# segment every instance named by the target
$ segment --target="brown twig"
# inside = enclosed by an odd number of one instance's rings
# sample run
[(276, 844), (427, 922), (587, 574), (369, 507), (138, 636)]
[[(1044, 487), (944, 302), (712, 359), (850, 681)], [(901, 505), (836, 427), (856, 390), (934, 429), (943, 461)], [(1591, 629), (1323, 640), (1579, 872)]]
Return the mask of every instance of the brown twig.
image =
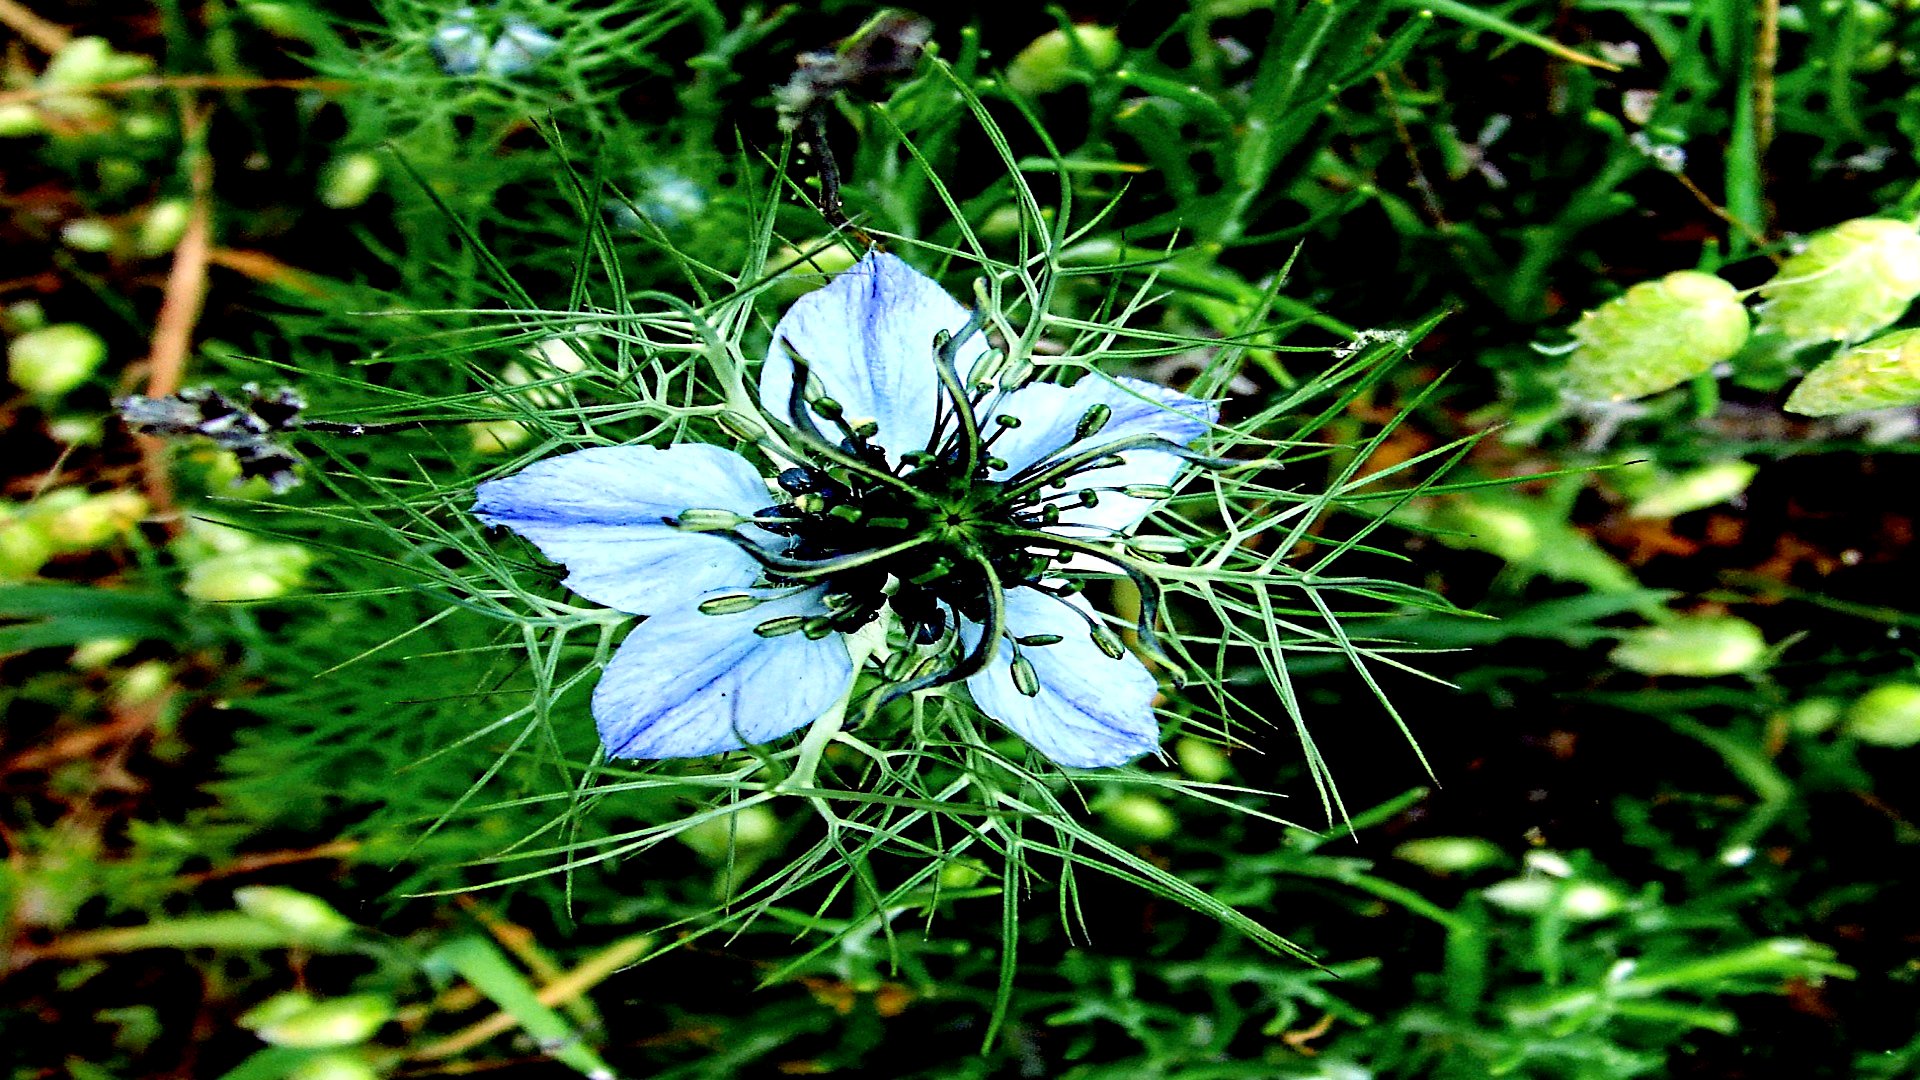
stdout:
[[(639, 935), (619, 941), (588, 958), (576, 968), (538, 989), (535, 996), (541, 1004), (551, 1007), (584, 993), (608, 977), (638, 960), (654, 948), (652, 935)], [(409, 1060), (426, 1061), (452, 1057), (513, 1029), (520, 1022), (509, 1012), (501, 1011), (444, 1038), (412, 1051), (408, 1056)]]
[(64, 27), (42, 18), (15, 0), (0, 0), (0, 24), (12, 30), (29, 43), (49, 54), (57, 53), (71, 41), (71, 32)]
[[(1688, 177), (1683, 172), (1671, 173), (1693, 197), (1707, 210), (1731, 226), (1737, 229), (1756, 247), (1763, 248), (1768, 244), (1765, 236), (1754, 229), (1752, 225), (1734, 216), (1720, 206)], [(1779, 256), (1773, 256), (1776, 263), (1780, 261)]]
[(40, 771), (61, 763), (87, 757), (101, 748), (129, 741), (151, 727), (162, 714), (175, 691), (170, 689), (137, 706), (116, 711), (111, 722), (91, 726), (69, 734), (53, 742), (23, 752), (0, 765), (0, 775), (31, 771)]
[(236, 859), (228, 863), (195, 873), (180, 876), (182, 882), (195, 884), (226, 877), (238, 876), (276, 867), (306, 861), (343, 859), (357, 852), (363, 846), (359, 840), (341, 839), (304, 849), (265, 852)]

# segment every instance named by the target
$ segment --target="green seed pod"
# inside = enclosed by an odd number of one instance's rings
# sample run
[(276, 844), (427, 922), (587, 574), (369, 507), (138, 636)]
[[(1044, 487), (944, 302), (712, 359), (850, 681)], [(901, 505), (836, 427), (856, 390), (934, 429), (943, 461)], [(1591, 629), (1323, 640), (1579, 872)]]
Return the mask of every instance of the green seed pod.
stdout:
[(1854, 701), (1847, 711), (1843, 731), (1862, 742), (1878, 746), (1904, 748), (1920, 744), (1920, 686), (1909, 683), (1889, 683), (1875, 688)]
[(88, 327), (73, 322), (48, 326), (19, 335), (8, 345), (8, 374), (13, 382), (28, 392), (45, 397), (59, 397), (83, 384), (104, 361), (107, 351), (106, 342)]
[(1505, 861), (1506, 855), (1496, 844), (1479, 837), (1427, 837), (1403, 842), (1393, 849), (1394, 856), (1434, 873), (1469, 872), (1497, 865)]
[(1740, 495), (1748, 486), (1758, 471), (1758, 466), (1742, 460), (1728, 460), (1708, 464), (1677, 474), (1662, 474), (1638, 494), (1628, 511), (1628, 517), (1662, 519), (1721, 504)]
[(262, 1040), (272, 1045), (304, 1049), (328, 1049), (355, 1045), (364, 1042), (393, 1017), (394, 1007), (391, 999), (375, 994), (357, 994), (317, 1001), (302, 993), (289, 992), (275, 997), (242, 1017), (240, 1023), (253, 1029)]
[(1643, 674), (1713, 677), (1749, 670), (1765, 656), (1768, 644), (1757, 626), (1733, 616), (1695, 616), (1628, 632), (1608, 657), (1617, 665)]
[(754, 805), (700, 822), (681, 831), (676, 838), (709, 864), (722, 865), (727, 862), (730, 852), (737, 858), (749, 858), (763, 854), (779, 843), (780, 835), (779, 820), (772, 810), (763, 805)]
[(1543, 915), (1552, 910), (1562, 917), (1578, 921), (1590, 921), (1606, 917), (1619, 911), (1626, 903), (1619, 894), (1608, 888), (1591, 882), (1562, 882), (1546, 877), (1535, 876), (1510, 879), (1482, 890), (1485, 898), (1494, 905), (1513, 912), (1530, 915)]
[(366, 1061), (358, 1057), (342, 1053), (331, 1053), (306, 1059), (284, 1075), (289, 1080), (380, 1080), (382, 1074)]
[(1814, 369), (1795, 388), (1783, 406), (1788, 411), (1810, 416), (1820, 416), (1920, 404), (1920, 330), (1901, 330), (1843, 350)]
[(143, 256), (155, 256), (172, 251), (184, 236), (192, 216), (192, 204), (186, 199), (167, 199), (156, 203), (150, 207), (142, 221), (135, 238), (135, 250)]
[(1841, 699), (1830, 697), (1815, 697), (1798, 702), (1787, 712), (1785, 717), (1788, 727), (1796, 733), (1806, 735), (1817, 735), (1829, 730), (1839, 723), (1845, 711), (1846, 703)]
[(1575, 397), (1605, 401), (1624, 401), (1662, 392), (1705, 373), (1734, 355), (1748, 338), (1750, 318), (1734, 287), (1712, 274), (1683, 271), (1633, 286), (1622, 295), (1583, 315), (1571, 331), (1578, 345), (1568, 357), (1566, 388)]
[(1920, 235), (1910, 223), (1880, 217), (1850, 220), (1813, 236), (1803, 250), (1784, 261), (1776, 275), (1759, 290), (1766, 301), (1759, 309), (1759, 329), (1780, 334), (1795, 343), (1858, 340), (1898, 319), (1920, 291)]
[(1202, 783), (1219, 783), (1231, 774), (1232, 766), (1227, 754), (1217, 744), (1191, 736), (1186, 736), (1177, 741), (1174, 747), (1175, 757), (1181, 769), (1191, 778)]
[(235, 602), (267, 600), (281, 596), (304, 583), (306, 570), (314, 559), (313, 552), (296, 544), (262, 543), (241, 551), (220, 554), (195, 563), (189, 569), (181, 590), (188, 598), (205, 602)]
[(1171, 836), (1179, 829), (1179, 819), (1163, 802), (1151, 796), (1137, 793), (1127, 793), (1115, 797), (1101, 807), (1101, 813), (1109, 824), (1125, 832), (1149, 841), (1161, 840)]
[(1005, 72), (1006, 83), (1013, 89), (1028, 96), (1058, 91), (1073, 83), (1077, 72), (1089, 70), (1096, 72), (1111, 69), (1120, 59), (1121, 47), (1114, 29), (1106, 26), (1080, 25), (1072, 28), (1072, 36), (1058, 27), (1037, 37), (1010, 61)]
[(361, 205), (372, 195), (378, 185), (382, 171), (380, 160), (372, 154), (362, 152), (339, 155), (323, 169), (319, 190), (319, 200), (324, 206), (334, 209), (346, 209)]
[(974, 887), (986, 878), (988, 869), (985, 863), (975, 858), (963, 856), (944, 863), (939, 873), (939, 885), (945, 889), (966, 889)]
[(354, 931), (354, 924), (325, 901), (299, 890), (277, 886), (249, 886), (234, 890), (234, 900), (241, 911), (287, 932), (290, 938), (298, 942), (325, 945), (341, 942)]

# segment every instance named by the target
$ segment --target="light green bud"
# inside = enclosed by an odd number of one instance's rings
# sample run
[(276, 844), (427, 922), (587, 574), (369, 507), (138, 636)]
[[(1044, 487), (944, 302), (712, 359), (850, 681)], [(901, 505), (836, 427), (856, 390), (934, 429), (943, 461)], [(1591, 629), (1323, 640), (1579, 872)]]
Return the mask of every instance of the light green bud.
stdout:
[(380, 1080), (382, 1074), (369, 1063), (361, 1058), (347, 1054), (335, 1053), (308, 1058), (285, 1074), (287, 1080)]
[(56, 53), (45, 69), (38, 82), (44, 88), (80, 88), (134, 78), (151, 70), (153, 61), (145, 56), (118, 52), (102, 37), (88, 36), (73, 39)]
[(176, 198), (159, 201), (151, 206), (144, 217), (135, 238), (135, 250), (143, 256), (155, 256), (172, 251), (184, 236), (192, 216), (192, 205), (189, 200)]
[(1485, 899), (1496, 906), (1517, 913), (1535, 916), (1544, 915), (1552, 911), (1565, 918), (1580, 921), (1591, 921), (1612, 915), (1624, 906), (1624, 899), (1611, 889), (1591, 882), (1564, 882), (1547, 877), (1536, 876), (1509, 879), (1482, 890)]
[(393, 1004), (387, 997), (371, 994), (357, 994), (317, 1001), (304, 994), (290, 992), (279, 995), (241, 1017), (241, 1022), (268, 1044), (299, 1049), (328, 1049), (362, 1044), (393, 1017)]
[(1876, 687), (1854, 701), (1847, 711), (1843, 731), (1862, 742), (1878, 746), (1904, 748), (1920, 744), (1920, 686), (1909, 683), (1889, 683)]
[(1174, 745), (1174, 755), (1181, 769), (1191, 778), (1202, 783), (1219, 783), (1231, 774), (1232, 766), (1229, 757), (1217, 744), (1191, 736), (1183, 736)]
[(1099, 810), (1110, 825), (1145, 840), (1154, 841), (1172, 836), (1179, 828), (1179, 819), (1162, 801), (1149, 795), (1131, 792), (1119, 795), (1107, 801)]
[[(142, 141), (157, 140), (169, 134), (172, 128), (164, 117), (153, 113), (135, 112), (124, 116), (121, 120), (121, 130), (129, 138)], [(129, 183), (137, 182), (140, 177), (139, 167), (128, 162), (130, 168), (126, 170), (125, 181)]]
[(98, 253), (110, 251), (115, 245), (117, 238), (112, 226), (101, 219), (83, 218), (70, 221), (63, 225), (60, 233), (62, 242), (69, 247), (79, 251)]
[(99, 638), (80, 643), (74, 650), (69, 661), (70, 667), (78, 671), (92, 672), (104, 669), (133, 649), (138, 642), (125, 638)]
[(963, 857), (945, 862), (939, 873), (939, 884), (944, 889), (962, 890), (974, 887), (986, 878), (988, 870), (986, 864), (976, 858)]
[(160, 660), (150, 660), (130, 668), (120, 677), (114, 688), (112, 698), (115, 706), (122, 709), (132, 709), (155, 701), (174, 684), (174, 673), (169, 665)]
[(1525, 562), (1538, 551), (1541, 541), (1539, 528), (1528, 515), (1509, 506), (1464, 496), (1443, 503), (1433, 517), (1432, 526), (1458, 535), (1443, 535), (1439, 538), (1448, 545), (1489, 552), (1509, 562)]
[(318, 198), (323, 205), (335, 209), (346, 209), (362, 205), (375, 192), (382, 174), (380, 159), (369, 153), (357, 152), (337, 156), (323, 169)]
[(1734, 287), (1714, 275), (1684, 270), (1630, 288), (1624, 294), (1581, 316), (1571, 332), (1577, 343), (1567, 362), (1567, 390), (1576, 397), (1602, 401), (1625, 401), (1661, 392), (1708, 372), (1734, 355), (1747, 340), (1751, 318)]
[(529, 428), (515, 421), (507, 420), (474, 421), (465, 425), (475, 452), (489, 455), (507, 453), (522, 445), (532, 437), (533, 433)]
[(1788, 411), (1811, 416), (1828, 416), (1844, 413), (1920, 404), (1920, 330), (1901, 330), (1843, 350), (1815, 368), (1795, 388), (1783, 406)]
[(730, 849), (736, 859), (761, 854), (778, 844), (779, 838), (779, 820), (767, 806), (757, 804), (700, 822), (678, 833), (677, 838), (697, 855), (710, 864), (723, 864), (728, 860)]
[(57, 547), (48, 535), (40, 518), (28, 515), (13, 515), (0, 523), (0, 582), (17, 581), (34, 576), (57, 552)]
[(1021, 94), (1030, 96), (1061, 90), (1076, 81), (1075, 73), (1107, 71), (1119, 63), (1121, 48), (1115, 29), (1098, 25), (1075, 25), (1070, 32), (1056, 28), (1038, 36), (1010, 61), (1005, 71), (1006, 84)]
[(311, 550), (298, 545), (279, 543), (263, 543), (245, 550), (213, 556), (190, 566), (181, 590), (188, 598), (204, 602), (245, 602), (277, 598), (304, 584), (306, 571), (315, 558)]
[(48, 493), (35, 504), (34, 513), (42, 519), (44, 529), (59, 550), (73, 552), (91, 550), (112, 542), (134, 527), (150, 510), (147, 500), (137, 492), (122, 490), (92, 495), (70, 488)]
[(276, 886), (248, 886), (234, 890), (234, 901), (241, 911), (285, 931), (293, 941), (323, 945), (336, 944), (351, 935), (355, 927), (353, 923), (329, 904), (317, 897), (294, 889)]
[(46, 128), (38, 110), (31, 104), (18, 102), (0, 106), (0, 138), (15, 138), (31, 136), (43, 132)]
[(1834, 727), (1841, 719), (1847, 704), (1840, 699), (1829, 697), (1815, 697), (1798, 702), (1786, 714), (1786, 723), (1794, 732), (1805, 735), (1817, 735)]
[(832, 277), (852, 267), (857, 257), (842, 244), (827, 242), (824, 247), (817, 241), (801, 247), (783, 246), (768, 257), (768, 268), (781, 275), (771, 291), (777, 299), (787, 303), (825, 285)]
[(1731, 616), (1691, 616), (1628, 632), (1609, 657), (1616, 665), (1647, 675), (1715, 677), (1752, 669), (1767, 653), (1767, 644), (1761, 630), (1748, 621)]
[(1677, 474), (1663, 474), (1636, 497), (1627, 514), (1634, 518), (1667, 518), (1721, 504), (1743, 493), (1759, 470), (1759, 466), (1740, 460), (1728, 460), (1708, 464)]
[(1858, 340), (1896, 320), (1920, 292), (1920, 236), (1911, 223), (1883, 218), (1859, 218), (1814, 235), (1803, 250), (1787, 259), (1759, 292), (1767, 301), (1758, 309), (1761, 330), (1775, 332), (1796, 343)]
[(1469, 872), (1500, 864), (1506, 860), (1505, 853), (1494, 843), (1478, 837), (1427, 837), (1402, 842), (1393, 849), (1393, 856), (1434, 873), (1458, 873)]
[(88, 327), (75, 323), (61, 323), (26, 332), (14, 338), (8, 345), (8, 371), (11, 381), (30, 393), (49, 398), (63, 395), (83, 384), (99, 367), (106, 357), (107, 348), (104, 340)]

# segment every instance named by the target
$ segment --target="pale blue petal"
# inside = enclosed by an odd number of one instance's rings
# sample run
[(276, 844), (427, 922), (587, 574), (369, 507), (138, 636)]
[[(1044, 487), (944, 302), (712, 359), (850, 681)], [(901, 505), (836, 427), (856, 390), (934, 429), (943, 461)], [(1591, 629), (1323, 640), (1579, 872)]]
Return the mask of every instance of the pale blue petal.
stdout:
[(524, 20), (510, 19), (506, 23), (502, 33), (488, 52), (482, 66), (489, 75), (510, 76), (525, 73), (559, 48), (557, 40)]
[[(1021, 647), (1019, 653), (1032, 665), (1040, 688), (1031, 698), (1019, 691), (1012, 676), (1013, 649), (1009, 640), (1002, 641), (990, 666), (966, 680), (970, 693), (981, 710), (1010, 729), (1054, 763), (1085, 768), (1116, 766), (1157, 750), (1160, 730), (1152, 706), (1157, 683), (1141, 662), (1129, 653), (1113, 659), (1093, 643), (1087, 621), (1067, 604), (1086, 609), (1079, 599), (1064, 601), (1025, 587), (1007, 592), (1007, 621), (1009, 639), (1045, 634), (1059, 635), (1063, 640), (1051, 645)], [(982, 632), (978, 624), (962, 623), (962, 641), (970, 650)]]
[[(585, 598), (620, 611), (650, 615), (683, 608), (710, 589), (750, 586), (760, 574), (758, 564), (735, 544), (715, 534), (681, 532), (666, 525), (664, 519), (692, 508), (715, 508), (748, 515), (775, 502), (755, 467), (730, 450), (703, 444), (682, 444), (665, 448), (633, 446), (591, 448), (539, 461), (518, 473), (479, 485), (473, 513), (487, 523), (509, 527), (535, 544), (548, 558), (568, 566), (567, 587)], [(758, 530), (747, 530), (759, 539), (773, 539)]]
[[(840, 403), (849, 419), (872, 419), (880, 425), (876, 440), (896, 460), (901, 453), (923, 449), (932, 433), (939, 391), (932, 341), (938, 332), (958, 333), (968, 321), (968, 312), (938, 284), (893, 255), (873, 253), (823, 287), (796, 300), (776, 325), (772, 347), (759, 375), (762, 406), (777, 416), (786, 416), (794, 370), (789, 347), (805, 361), (824, 394)], [(963, 379), (986, 346), (978, 333), (961, 348), (957, 363)], [(822, 431), (834, 436), (838, 429), (821, 420)]]
[(486, 39), (473, 25), (475, 13), (472, 7), (460, 7), (449, 13), (448, 18), (435, 29), (430, 43), (444, 73), (457, 76), (470, 75), (479, 70), (486, 48)]
[(812, 722), (838, 701), (853, 676), (853, 664), (843, 638), (836, 633), (811, 641), (802, 632), (762, 638), (754, 627), (780, 616), (825, 614), (819, 587), (735, 614), (705, 616), (692, 606), (647, 620), (628, 635), (605, 671), (592, 697), (592, 709), (604, 748), (611, 757), (655, 759), (704, 756), (768, 742)]
[[(1118, 440), (1151, 433), (1183, 447), (1198, 439), (1218, 416), (1217, 405), (1144, 380), (1091, 373), (1071, 387), (1034, 383), (1007, 395), (994, 414), (1017, 417), (1022, 425), (996, 438), (991, 452), (1009, 464), (994, 476), (1001, 479), (1038, 462), (1055, 459)], [(1071, 480), (1070, 490), (1168, 484), (1179, 474), (1183, 461), (1170, 453), (1141, 449), (1122, 452), (1120, 465), (1082, 473)], [(1153, 507), (1152, 501), (1101, 490), (1095, 507), (1083, 507), (1066, 498), (1061, 499), (1063, 533), (1102, 536), (1130, 528)], [(1107, 423), (1083, 445), (1074, 443), (1076, 428), (1090, 407), (1103, 403), (1113, 411)]]

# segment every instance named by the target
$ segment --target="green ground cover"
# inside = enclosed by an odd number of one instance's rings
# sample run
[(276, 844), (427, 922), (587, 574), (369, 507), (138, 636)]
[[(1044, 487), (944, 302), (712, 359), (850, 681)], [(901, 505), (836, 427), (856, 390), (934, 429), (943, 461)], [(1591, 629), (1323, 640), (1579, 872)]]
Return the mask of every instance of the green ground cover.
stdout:
[[(1920, 330), (1920, 10), (1907, 0), (1226, 1), (1017, 11), (538, 0), (102, 4), (0, 0), (0, 325), (9, 349), (0, 520), (1, 1060), (13, 1076), (323, 1078), (437, 1076), (1732, 1077), (1920, 1075), (1920, 831), (1910, 776), (1919, 739)], [(656, 764), (601, 755), (589, 695), (634, 619), (577, 597), (532, 546), (471, 516), (475, 486), (583, 446), (752, 443), (750, 387), (781, 315), (875, 246), (898, 255), (984, 316), (996, 348), (1057, 380), (1129, 375), (1221, 402), (1221, 424), (1121, 558), (1136, 574), (1083, 574), (1129, 647), (1159, 671), (1163, 754), (1115, 769), (1060, 769), (946, 690), (885, 701), (750, 752)]]

